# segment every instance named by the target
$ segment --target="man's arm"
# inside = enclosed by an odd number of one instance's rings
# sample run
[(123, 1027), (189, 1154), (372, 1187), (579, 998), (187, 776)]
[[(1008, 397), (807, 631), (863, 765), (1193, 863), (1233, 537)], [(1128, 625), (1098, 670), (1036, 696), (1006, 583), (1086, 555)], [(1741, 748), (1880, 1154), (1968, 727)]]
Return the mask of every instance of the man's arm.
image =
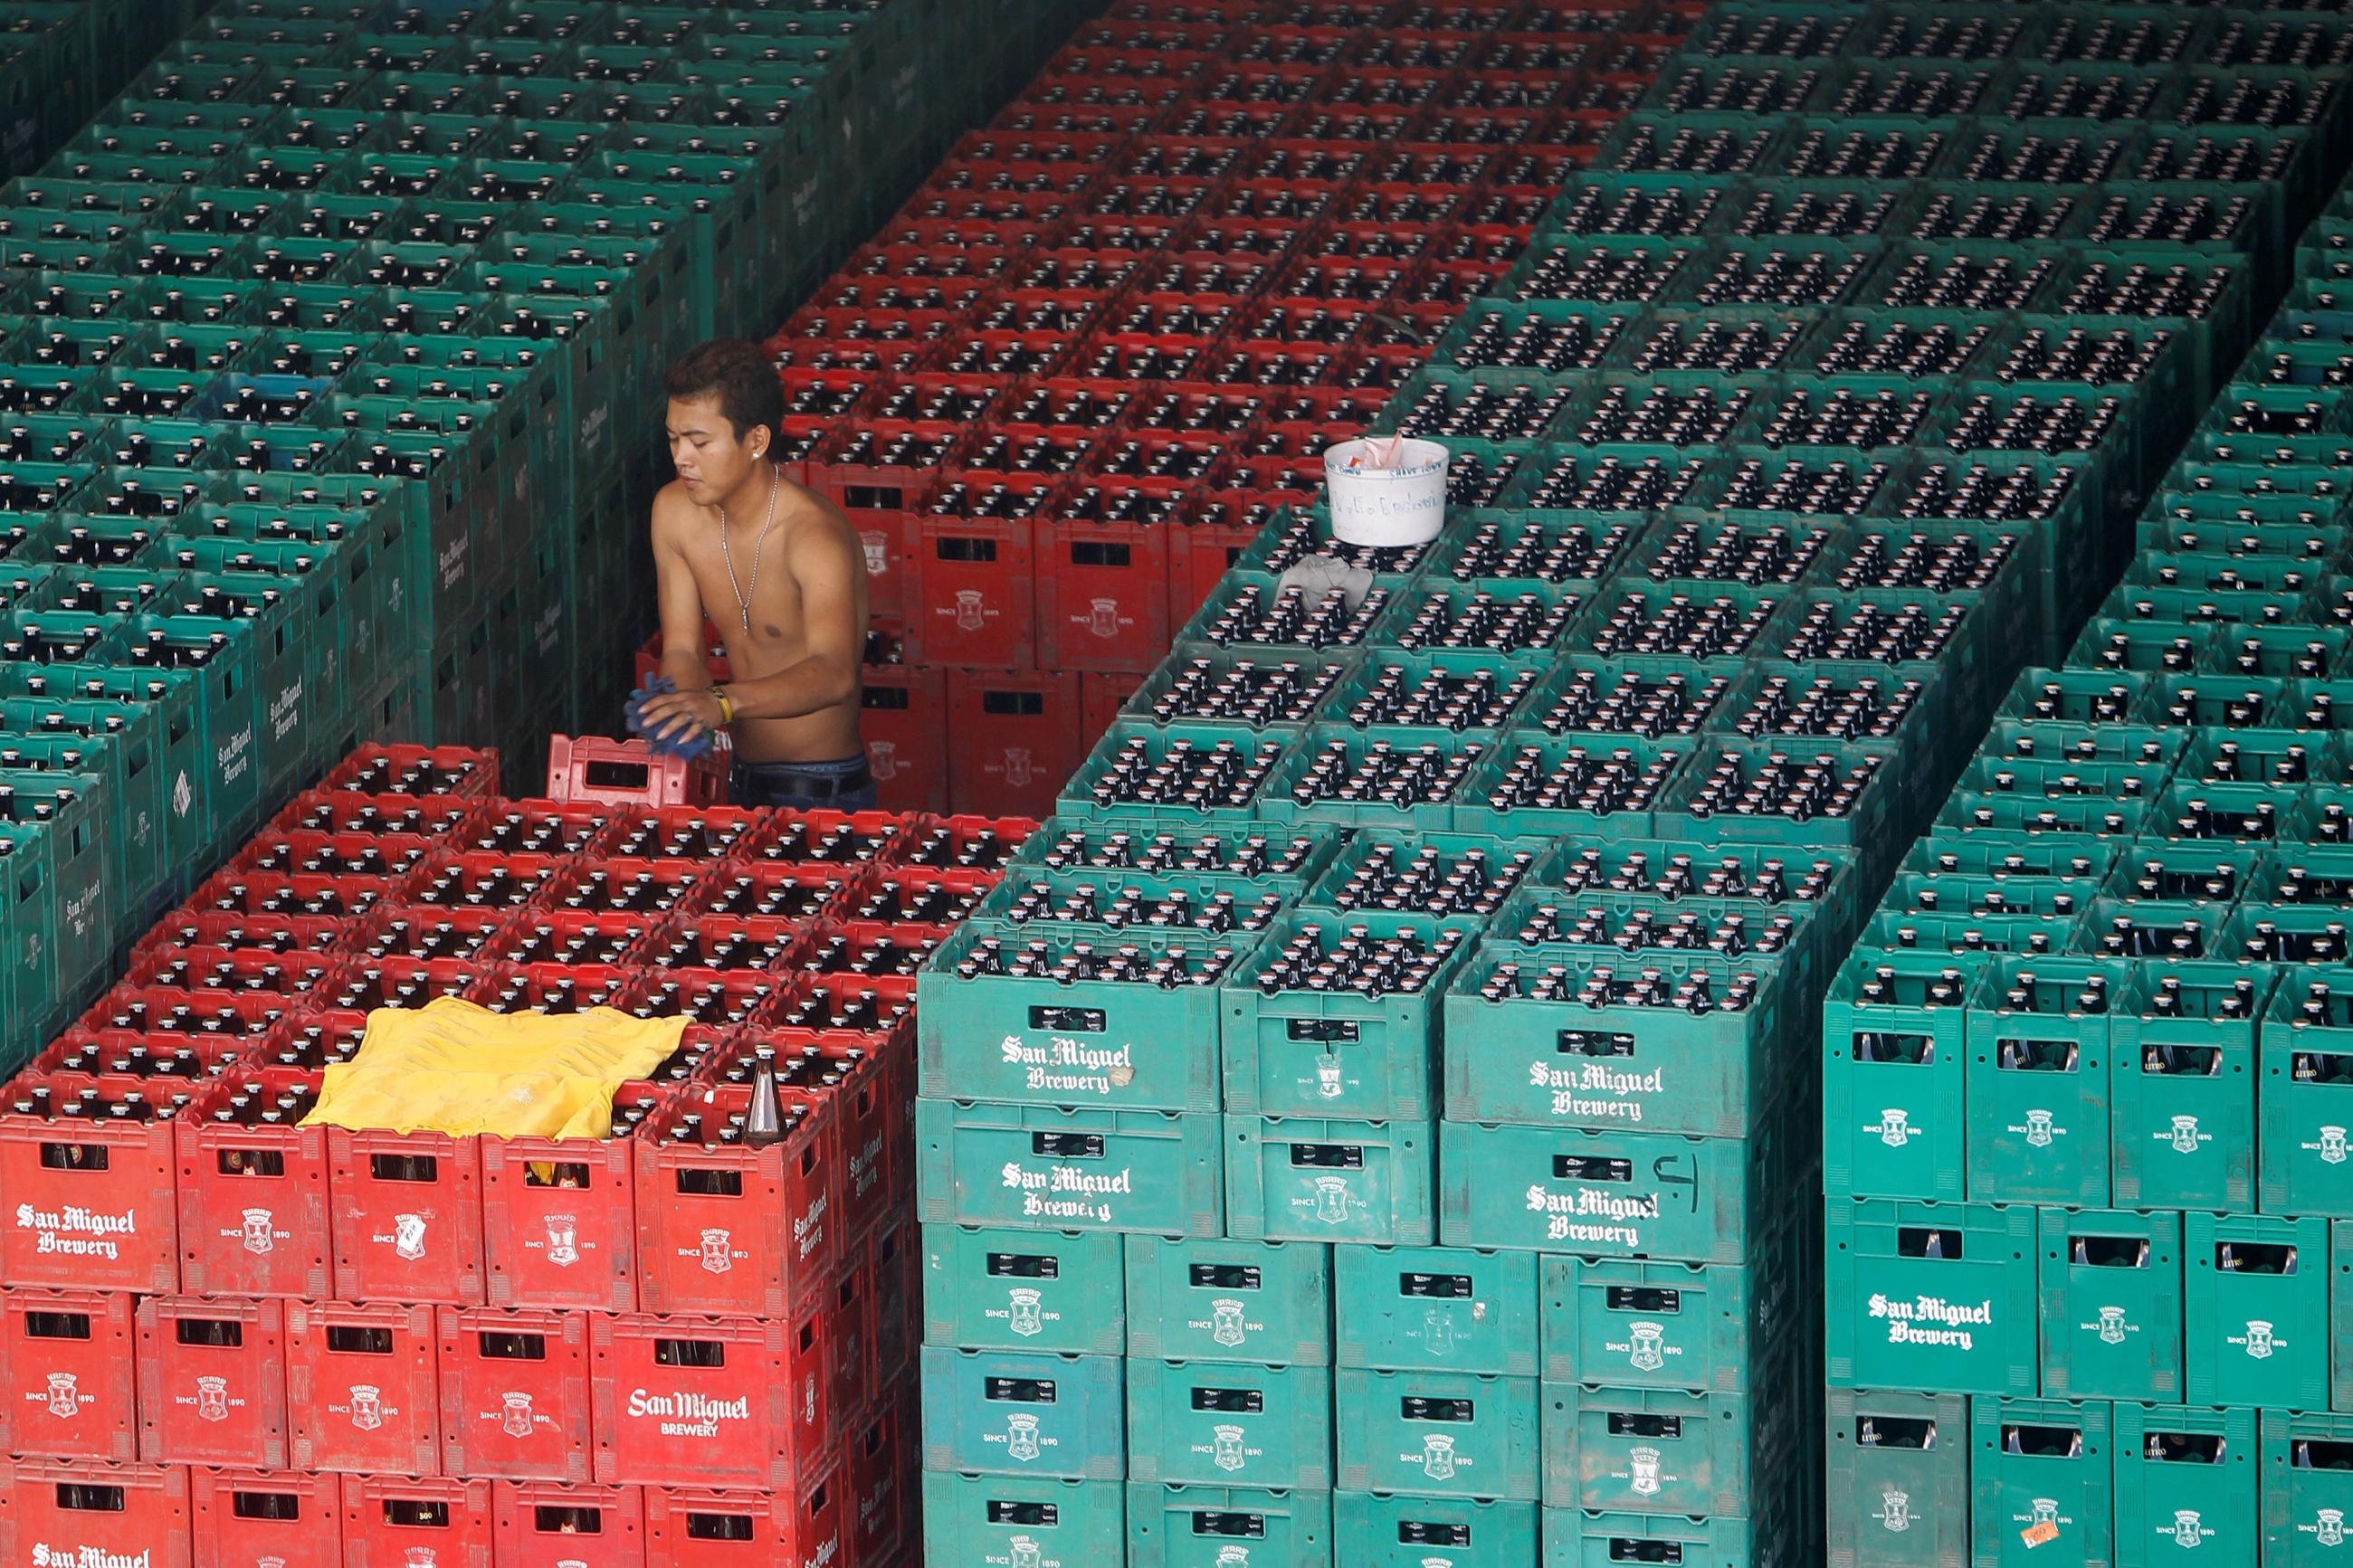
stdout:
[(704, 689), (711, 685), (704, 634), (706, 616), (691, 567), (679, 548), (674, 531), (676, 527), (675, 500), (667, 494), (658, 494), (653, 509), (651, 541), (657, 571), (661, 643), (659, 670), (681, 691)]
[(863, 554), (853, 532), (837, 521), (831, 526), (797, 529), (787, 562), (799, 591), (808, 649), (803, 658), (781, 671), (758, 679), (728, 681), (725, 690), (738, 719), (780, 719), (799, 717), (847, 703), (857, 693), (866, 630)]

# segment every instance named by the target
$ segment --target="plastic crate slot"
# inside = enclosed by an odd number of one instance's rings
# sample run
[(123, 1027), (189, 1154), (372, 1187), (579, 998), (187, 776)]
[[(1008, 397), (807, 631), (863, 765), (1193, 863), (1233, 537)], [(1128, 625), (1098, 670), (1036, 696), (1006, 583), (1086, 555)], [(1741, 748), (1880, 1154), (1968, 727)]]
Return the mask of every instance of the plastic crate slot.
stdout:
[(39, 1158), (42, 1168), (101, 1172), (109, 1169), (109, 1151), (105, 1145), (45, 1142), (39, 1145)]
[(1189, 1282), (1194, 1288), (1223, 1289), (1262, 1289), (1262, 1270), (1253, 1266), (1221, 1264), (1193, 1264), (1188, 1267)]
[(1424, 1299), (1461, 1300), (1472, 1298), (1475, 1290), (1475, 1282), (1470, 1275), (1400, 1272), (1398, 1290), (1400, 1296)]
[(1034, 1404), (1052, 1404), (1057, 1402), (1057, 1384), (1051, 1380), (1045, 1380), (993, 1376), (986, 1379), (984, 1384), (984, 1398), (990, 1401)]
[(1399, 1401), (1400, 1414), (1404, 1419), (1448, 1423), (1465, 1423), (1475, 1420), (1474, 1401), (1467, 1398), (1437, 1398), (1406, 1394)]
[(2298, 1252), (2295, 1245), (2240, 1241), (2218, 1243), (2215, 1247), (2215, 1267), (2218, 1271), (2277, 1276), (2291, 1276), (2298, 1272)]
[(1364, 1150), (1362, 1145), (1322, 1143), (1294, 1143), (1290, 1145), (1290, 1163), (1296, 1168), (1362, 1169), (1364, 1164)]
[(23, 1320), (26, 1338), (36, 1339), (88, 1341), (93, 1337), (91, 1319), (88, 1313), (36, 1310), (27, 1312)]
[(1264, 1409), (1264, 1395), (1261, 1390), (1195, 1386), (1189, 1392), (1190, 1407), (1195, 1410), (1230, 1413), (1262, 1414)]
[(1607, 1417), (1607, 1429), (1612, 1436), (1630, 1436), (1650, 1438), (1681, 1438), (1684, 1424), (1682, 1417), (1644, 1412), (1611, 1412)]
[(237, 1321), (194, 1318), (181, 1318), (175, 1322), (174, 1329), (177, 1342), (184, 1345), (237, 1348), (243, 1345), (243, 1325)]
[(987, 1257), (986, 1268), (989, 1276), (1025, 1279), (1055, 1279), (1060, 1277), (1060, 1258), (1049, 1255), (997, 1253), (992, 1251)]
[(1055, 1504), (997, 1500), (991, 1499), (987, 1503), (987, 1516), (989, 1523), (1052, 1528), (1060, 1524), (1059, 1506)]
[(1260, 1539), (1265, 1534), (1265, 1515), (1257, 1513), (1202, 1510), (1194, 1510), (1190, 1516), (1191, 1532), (1197, 1536)]

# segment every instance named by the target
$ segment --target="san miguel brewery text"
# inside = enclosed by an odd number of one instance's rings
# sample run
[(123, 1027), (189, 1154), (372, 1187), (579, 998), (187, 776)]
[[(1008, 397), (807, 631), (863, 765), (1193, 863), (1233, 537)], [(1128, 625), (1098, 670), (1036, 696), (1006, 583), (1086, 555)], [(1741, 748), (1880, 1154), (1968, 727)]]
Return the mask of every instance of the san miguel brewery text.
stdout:
[(717, 1436), (723, 1421), (749, 1421), (751, 1414), (748, 1396), (727, 1401), (692, 1393), (653, 1394), (640, 1387), (631, 1390), (627, 1405), (629, 1417), (658, 1419), (662, 1436)]
[(1642, 1243), (1639, 1226), (1582, 1223), (1597, 1218), (1612, 1221), (1657, 1218), (1662, 1209), (1658, 1196), (1621, 1197), (1584, 1186), (1568, 1193), (1552, 1193), (1537, 1185), (1527, 1190), (1527, 1209), (1547, 1215), (1547, 1240), (1606, 1243), (1637, 1248)]
[[(1132, 1170), (1124, 1168), (1115, 1175), (1098, 1174), (1066, 1165), (1054, 1165), (1044, 1171), (1031, 1171), (1008, 1162), (1001, 1171), (1003, 1185), (1022, 1192), (1024, 1215), (1035, 1217), (1092, 1219), (1109, 1223), (1113, 1205), (1090, 1200), (1111, 1195), (1132, 1195), (1134, 1192)], [(1075, 1195), (1053, 1198), (1049, 1194)]]
[(1909, 1302), (1894, 1300), (1877, 1293), (1869, 1299), (1869, 1316), (1888, 1321), (1888, 1343), (1926, 1345), (1970, 1350), (1975, 1343), (1969, 1326), (1990, 1327), (1992, 1322), (1989, 1299), (1974, 1306), (1947, 1302), (1942, 1298), (1921, 1296)]
[[(1540, 1061), (1531, 1064), (1530, 1086), (1552, 1092), (1552, 1115), (1574, 1119), (1614, 1119), (1638, 1123), (1643, 1120), (1644, 1108), (1640, 1100), (1626, 1097), (1656, 1095), (1664, 1092), (1662, 1070), (1630, 1074), (1599, 1063), (1588, 1063), (1577, 1068), (1560, 1068)], [(1593, 1095), (1614, 1097), (1600, 1099), (1585, 1098)]]
[(812, 1251), (824, 1244), (826, 1235), (823, 1222), (828, 1200), (826, 1195), (820, 1194), (812, 1201), (807, 1210), (795, 1218), (792, 1226), (797, 1249), (797, 1259), (806, 1260)]
[(96, 1546), (62, 1547), (36, 1542), (32, 1548), (31, 1560), (34, 1568), (153, 1568), (153, 1552), (142, 1552), (134, 1555), (108, 1552)]
[(19, 1204), (16, 1210), (16, 1226), (37, 1232), (35, 1247), (36, 1253), (100, 1258), (111, 1260), (120, 1258), (119, 1244), (110, 1237), (136, 1236), (135, 1215), (130, 1212), (114, 1215), (97, 1213), (73, 1205), (53, 1213), (35, 1210), (30, 1205)]
[(1133, 1080), (1134, 1068), (1132, 1046), (1107, 1048), (1064, 1037), (1054, 1037), (1043, 1047), (1028, 1044), (1018, 1036), (1008, 1035), (1001, 1043), (1003, 1063), (1025, 1069), (1025, 1088), (1030, 1092), (1081, 1092), (1106, 1096)]

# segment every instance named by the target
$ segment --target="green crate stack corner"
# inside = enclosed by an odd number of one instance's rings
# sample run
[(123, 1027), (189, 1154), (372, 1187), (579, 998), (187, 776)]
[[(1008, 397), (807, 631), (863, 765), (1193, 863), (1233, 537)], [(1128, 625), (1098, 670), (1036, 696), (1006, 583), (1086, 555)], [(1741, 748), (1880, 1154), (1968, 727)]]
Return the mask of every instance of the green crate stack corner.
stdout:
[[(246, 0), (199, 18), (163, 5), (22, 3), (1, 18), (0, 159), (16, 177), (0, 191), (0, 310), (24, 450), (8, 480), (2, 748), (37, 780), (16, 792), (10, 924), (33, 953), (0, 993), (10, 1046), (34, 1048), (95, 994), (129, 942), (291, 795), (364, 739), (498, 746), (514, 776), (537, 777), (551, 729), (603, 728), (634, 679), (633, 656), (652, 619), (645, 516), (663, 475), (658, 376), (670, 357), (708, 335), (760, 336), (866, 232), (841, 220), (848, 193), (900, 199), (940, 145), (993, 110), (1003, 90), (944, 91), (973, 75), (959, 47), (1015, 6), (891, 5), (743, 14), (747, 32), (699, 49), (697, 13), (557, 12), (517, 3), (332, 19), (289, 0)], [(912, 104), (889, 160), (861, 159), (863, 84), (885, 79)], [(632, 89), (598, 77), (608, 54), (674, 56), (660, 82)], [(1062, 33), (1012, 27), (1043, 56)], [(17, 126), (19, 100), (59, 122)]]
[[(1951, 730), (1956, 775), (1846, 956), (1835, 959), (1821, 1016), (1826, 1508), (1831, 1563), (2159, 1563), (2192, 1550), (2250, 1564), (2326, 1562), (2346, 1539), (2344, 1353), (2345, 1151), (2343, 912), (2350, 768), (2334, 700), (2345, 689), (2348, 569), (2338, 367), (2353, 321), (2337, 314), (2348, 97), (2341, 26), (2252, 8), (2165, 20), (2200, 60), (2227, 57), (2266, 28), (2324, 52), (2263, 79), (2308, 107), (2289, 136), (2207, 124), (2209, 66), (2116, 73), (2117, 89), (2172, 96), (2183, 122), (2132, 133), (2092, 127), (2063, 153), (2129, 174), (2076, 219), (2076, 297), (2116, 276), (2120, 216), (2190, 213), (2210, 253), (2244, 258), (2253, 285), (2200, 321), (2172, 323), (2165, 394), (2098, 444), (2105, 517), (2052, 556), (2053, 653), (1986, 671), (1989, 700)], [(1978, 178), (1968, 199), (2025, 214), (2054, 195), (2024, 183), (2039, 129), (1982, 118), (1951, 127)], [(2028, 341), (2014, 324), (1981, 352), (2014, 355)], [(2036, 332), (2105, 331), (2047, 315)], [(1766, 26), (1760, 6), (1723, 23), (1729, 32)], [(1884, 13), (1916, 27), (1928, 13), (1898, 5)]]

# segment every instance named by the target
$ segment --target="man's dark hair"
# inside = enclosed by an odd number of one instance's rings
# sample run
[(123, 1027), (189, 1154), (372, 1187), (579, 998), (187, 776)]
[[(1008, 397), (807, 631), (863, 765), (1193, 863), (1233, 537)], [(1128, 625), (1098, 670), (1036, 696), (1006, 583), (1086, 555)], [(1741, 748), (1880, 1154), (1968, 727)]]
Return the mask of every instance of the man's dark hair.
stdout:
[(714, 339), (689, 350), (670, 365), (662, 380), (666, 396), (676, 401), (715, 397), (739, 442), (755, 426), (776, 432), (784, 414), (784, 398), (776, 372), (758, 345), (742, 339)]

